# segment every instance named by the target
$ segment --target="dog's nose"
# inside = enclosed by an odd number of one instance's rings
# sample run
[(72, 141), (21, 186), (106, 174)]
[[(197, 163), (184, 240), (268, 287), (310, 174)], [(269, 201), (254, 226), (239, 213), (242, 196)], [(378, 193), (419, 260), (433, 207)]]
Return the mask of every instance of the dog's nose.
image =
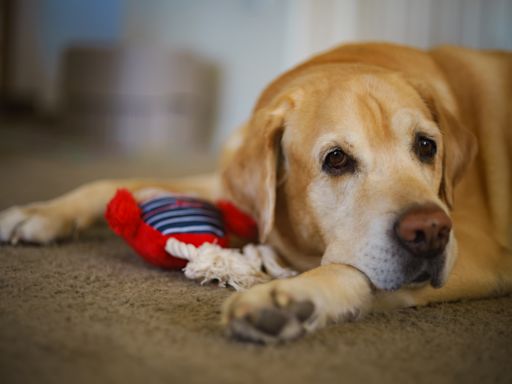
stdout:
[(410, 208), (402, 214), (396, 223), (394, 229), (399, 241), (413, 254), (420, 257), (428, 258), (437, 256), (443, 252), (449, 239), (452, 224), (451, 220), (445, 212), (438, 206), (434, 204), (417, 205)]

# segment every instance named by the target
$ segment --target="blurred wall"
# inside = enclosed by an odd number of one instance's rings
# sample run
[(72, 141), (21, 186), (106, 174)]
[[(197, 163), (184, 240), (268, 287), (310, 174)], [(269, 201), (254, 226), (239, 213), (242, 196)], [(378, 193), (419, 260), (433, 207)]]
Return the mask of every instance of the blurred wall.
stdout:
[(470, 47), (512, 49), (512, 0), (143, 0), (19, 0), (21, 25), (16, 38), (22, 42), (17, 48), (16, 64), (19, 68), (16, 86), (22, 90), (34, 90), (42, 106), (50, 111), (56, 107), (58, 65), (62, 51), (66, 46), (76, 41), (92, 40), (117, 43), (146, 44), (183, 48), (192, 52), (217, 66), (219, 85), (215, 126), (214, 147), (222, 142), (228, 134), (248, 117), (253, 104), (262, 88), (277, 74), (316, 52), (342, 42), (361, 40), (387, 40), (423, 47), (444, 43), (465, 45)]
[(441, 44), (455, 44), (475, 48), (512, 49), (512, 0), (506, 0), (295, 0), (288, 3), (295, 13), (292, 23), (292, 30), (288, 33), (287, 45), (296, 47), (288, 61), (292, 62), (318, 50), (326, 49), (340, 42), (359, 40), (383, 40), (412, 45), (423, 48)]
[(125, 12), (124, 37), (128, 42), (139, 44), (158, 44), (193, 51), (216, 65), (218, 77), (217, 121), (215, 123), (214, 145), (220, 143), (230, 131), (247, 119), (255, 99), (264, 86), (282, 70), (283, 53), (286, 43), (284, 21), (289, 11), (291, 2), (279, 0), (152, 0), (147, 1), (127, 0)]

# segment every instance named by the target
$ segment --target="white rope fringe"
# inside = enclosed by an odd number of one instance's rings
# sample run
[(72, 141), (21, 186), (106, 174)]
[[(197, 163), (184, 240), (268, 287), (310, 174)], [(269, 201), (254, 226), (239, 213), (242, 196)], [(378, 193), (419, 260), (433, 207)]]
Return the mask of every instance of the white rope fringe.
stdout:
[(278, 257), (270, 246), (248, 244), (241, 250), (223, 248), (215, 244), (205, 243), (199, 247), (179, 241), (174, 238), (169, 238), (165, 248), (168, 253), (174, 256), (188, 260), (187, 266), (183, 269), (186, 277), (192, 279), (201, 279), (201, 284), (213, 281), (218, 281), (219, 286), (224, 287), (228, 285), (238, 291), (246, 289), (254, 285), (268, 281), (274, 278), (284, 278), (294, 276), (298, 272), (279, 266)]

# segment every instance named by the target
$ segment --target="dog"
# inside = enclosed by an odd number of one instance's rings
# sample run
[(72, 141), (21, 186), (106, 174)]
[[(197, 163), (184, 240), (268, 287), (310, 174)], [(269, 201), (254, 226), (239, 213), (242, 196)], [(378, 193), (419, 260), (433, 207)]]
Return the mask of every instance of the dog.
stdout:
[(209, 199), (228, 198), (255, 217), (261, 242), (271, 245), (291, 267), (303, 272), (296, 277), (271, 281), (232, 295), (223, 306), (222, 321), (230, 335), (239, 339), (267, 343), (291, 340), (330, 323), (355, 319), (370, 311), (505, 294), (512, 292), (512, 114), (512, 54), (443, 46), (427, 51), (386, 43), (346, 44), (312, 58), (279, 77), (264, 90), (247, 122), (230, 138), (222, 154), (218, 173), (181, 180), (104, 180), (85, 185), (53, 200), (8, 209), (0, 215), (0, 241), (47, 243), (84, 229), (101, 216), (107, 202), (120, 186), (135, 191), (148, 186), (195, 194)]

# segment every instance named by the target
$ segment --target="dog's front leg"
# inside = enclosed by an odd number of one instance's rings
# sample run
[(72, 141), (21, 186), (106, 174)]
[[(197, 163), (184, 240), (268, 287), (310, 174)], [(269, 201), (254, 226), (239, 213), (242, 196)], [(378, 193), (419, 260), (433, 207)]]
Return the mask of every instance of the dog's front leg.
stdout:
[(272, 281), (268, 283), (256, 286), (244, 292), (233, 294), (226, 302), (223, 309), (222, 320), (230, 335), (239, 339), (266, 343), (271, 342), (291, 340), (325, 325), (329, 322), (333, 322), (357, 318), (370, 307), (373, 295), (369, 281), (361, 272), (349, 266), (337, 264), (329, 264), (313, 269), (293, 278)]
[(192, 193), (204, 198), (211, 199), (218, 198), (218, 188), (216, 174), (171, 180), (132, 179), (116, 180), (105, 180), (88, 183), (54, 199), (10, 208), (0, 213), (0, 242), (8, 242), (15, 243), (20, 241), (44, 244), (71, 236), (74, 232), (87, 228), (92, 223), (101, 218), (108, 202), (113, 196), (118, 188), (125, 188), (133, 192), (146, 188), (164, 189), (180, 193)]

